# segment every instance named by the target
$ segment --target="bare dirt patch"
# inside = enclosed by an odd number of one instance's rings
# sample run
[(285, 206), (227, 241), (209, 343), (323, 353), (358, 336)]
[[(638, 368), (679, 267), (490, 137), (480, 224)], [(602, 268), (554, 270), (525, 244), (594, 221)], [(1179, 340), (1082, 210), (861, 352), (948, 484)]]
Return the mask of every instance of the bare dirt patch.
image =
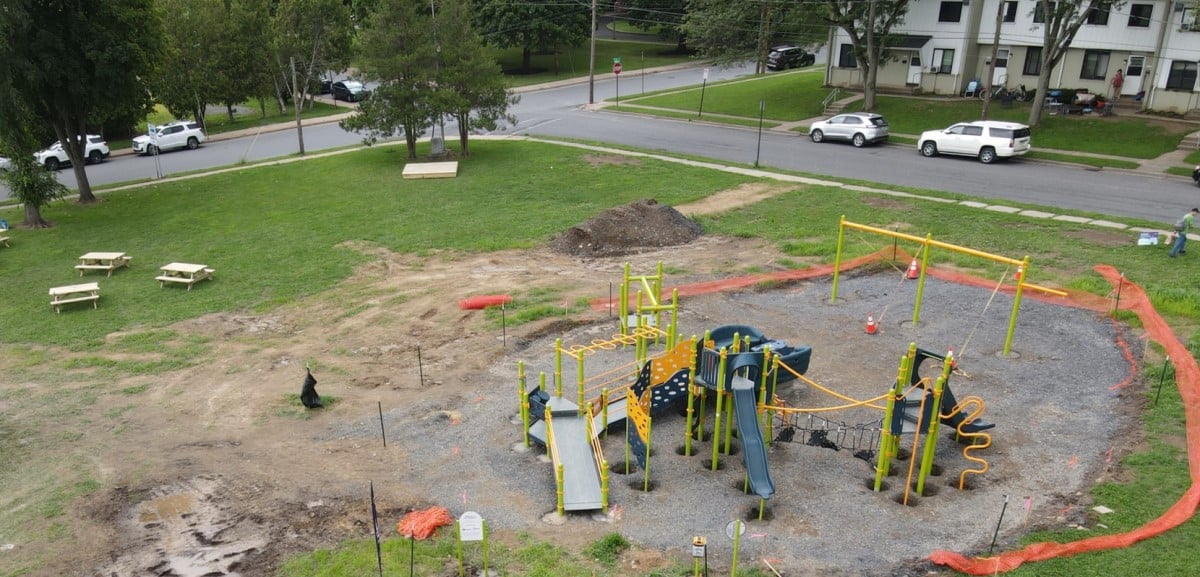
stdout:
[(624, 155), (604, 154), (589, 154), (584, 156), (585, 160), (594, 167), (610, 165), (621, 166), (638, 166), (642, 163), (639, 158)]
[(1064, 231), (1062, 235), (1071, 238), (1080, 239), (1101, 246), (1110, 247), (1127, 246), (1137, 240), (1130, 237), (1130, 233), (1104, 230), (1100, 229), (1083, 229), (1079, 230)]

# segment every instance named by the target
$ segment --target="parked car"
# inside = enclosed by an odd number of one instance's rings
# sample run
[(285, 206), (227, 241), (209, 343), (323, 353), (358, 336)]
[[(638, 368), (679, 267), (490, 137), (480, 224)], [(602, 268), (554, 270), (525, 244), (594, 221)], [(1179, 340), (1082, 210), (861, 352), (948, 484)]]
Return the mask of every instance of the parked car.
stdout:
[(133, 139), (132, 148), (135, 154), (153, 154), (157, 151), (164, 151), (182, 148), (193, 150), (197, 148), (206, 141), (206, 137), (199, 123), (192, 121), (174, 121), (156, 127), (154, 135), (141, 135)]
[(1200, 185), (1200, 165), (1197, 165), (1193, 170), (1192, 175), (1193, 181), (1198, 185)]
[(772, 47), (767, 57), (767, 68), (775, 70), (787, 69), (812, 65), (815, 61), (815, 56), (806, 52), (803, 48), (795, 45), (788, 44)]
[(988, 164), (997, 160), (1026, 154), (1031, 148), (1030, 130), (1028, 126), (1018, 123), (998, 121), (976, 121), (956, 124), (943, 130), (934, 130), (923, 132), (918, 141), (918, 146), (922, 156), (931, 157), (941, 154), (952, 154), (978, 157), (981, 162)]
[(811, 125), (809, 134), (812, 141), (818, 143), (827, 140), (839, 140), (851, 142), (855, 147), (861, 147), (868, 143), (874, 144), (887, 141), (889, 136), (889, 127), (887, 121), (880, 114), (863, 112), (854, 112), (834, 116), (826, 120), (815, 122)]
[(0, 172), (7, 172), (12, 170), (11, 162), (9, 158), (4, 157), (0, 157)]
[[(70, 164), (70, 160), (61, 143), (57, 141), (47, 148), (35, 153), (35, 160), (53, 172), (64, 165)], [(106, 142), (101, 136), (93, 135), (87, 135), (87, 141), (84, 152), (85, 159), (88, 164), (99, 163), (110, 156), (110, 150)]]
[(342, 100), (350, 102), (357, 102), (367, 97), (369, 93), (361, 82), (350, 80), (334, 82), (331, 86), (331, 93), (335, 100)]

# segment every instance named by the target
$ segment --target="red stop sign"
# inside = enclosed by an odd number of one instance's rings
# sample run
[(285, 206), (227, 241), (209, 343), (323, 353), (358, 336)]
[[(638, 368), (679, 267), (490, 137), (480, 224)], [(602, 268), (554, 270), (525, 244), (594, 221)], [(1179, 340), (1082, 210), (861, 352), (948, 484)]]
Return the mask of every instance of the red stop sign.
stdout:
[(622, 64), (618, 61), (619, 62), (614, 62), (613, 65), (612, 70), (613, 74), (618, 75), (622, 72)]

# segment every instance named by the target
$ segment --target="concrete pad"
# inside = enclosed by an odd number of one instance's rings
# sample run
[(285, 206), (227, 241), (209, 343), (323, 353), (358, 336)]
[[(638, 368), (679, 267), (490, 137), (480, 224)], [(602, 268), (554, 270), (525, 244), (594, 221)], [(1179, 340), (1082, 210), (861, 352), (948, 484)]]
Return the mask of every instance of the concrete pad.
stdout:
[(985, 203), (974, 201), (961, 201), (960, 204), (967, 207), (976, 208), (984, 208), (989, 206)]
[(1022, 210), (1015, 207), (1011, 207), (999, 205), (989, 205), (983, 208), (987, 210), (1005, 213), (1010, 214), (1014, 214), (1018, 213)]
[(1127, 225), (1120, 223), (1110, 221), (1102, 220), (1092, 220), (1087, 223), (1093, 225), (1107, 228), (1120, 229), (1126, 229)]
[(1060, 215), (1053, 217), (1053, 220), (1083, 224), (1091, 221), (1091, 219), (1084, 217), (1080, 217), (1065, 215)]
[(1053, 213), (1049, 213), (1041, 211), (1028, 210), (1024, 210), (1019, 213), (1020, 215), (1025, 216), (1036, 218), (1041, 218), (1046, 219), (1055, 216)]
[(453, 178), (457, 176), (458, 161), (450, 161), (448, 162), (410, 163), (406, 165), (403, 171), (403, 179), (448, 178)]

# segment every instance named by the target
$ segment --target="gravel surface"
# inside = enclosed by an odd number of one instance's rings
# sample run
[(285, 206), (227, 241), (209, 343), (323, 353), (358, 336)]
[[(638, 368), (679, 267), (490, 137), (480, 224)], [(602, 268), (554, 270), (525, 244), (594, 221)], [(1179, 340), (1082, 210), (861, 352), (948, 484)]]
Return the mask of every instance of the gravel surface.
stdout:
[[(550, 466), (541, 449), (522, 447), (516, 363), (525, 361), (530, 389), (543, 371), (552, 382), (554, 338), (568, 345), (608, 339), (617, 332), (615, 321), (564, 328), (564, 332), (510, 347), (504, 360), (478, 375), (472, 392), (385, 412), (389, 445), (400, 446), (421, 469), (396, 472), (398, 480), (423, 479), (430, 504), (480, 512), (492, 528), (556, 533), (589, 540), (613, 531), (686, 563), (692, 535), (708, 536), (710, 567), (729, 567), (733, 542), (724, 535), (733, 519), (752, 519), (741, 542), (740, 564), (765, 559), (786, 575), (845, 575), (890, 576), (924, 574), (922, 560), (937, 548), (985, 554), (999, 522), (999, 550), (1033, 527), (1079, 525), (1085, 528), (1096, 522), (1087, 502), (1087, 488), (1110, 473), (1121, 456), (1117, 440), (1131, 423), (1133, 390), (1117, 387), (1133, 370), (1118, 345), (1118, 325), (1092, 312), (1025, 298), (1010, 355), (1002, 355), (1012, 296), (928, 278), (918, 324), (911, 323), (917, 281), (902, 281), (896, 273), (843, 276), (837, 304), (831, 304), (828, 278), (765, 290), (710, 294), (681, 302), (680, 332), (691, 336), (723, 324), (753, 325), (772, 338), (815, 349), (807, 377), (854, 399), (865, 399), (886, 393), (910, 341), (937, 353), (955, 349), (960, 369), (949, 382), (956, 397), (982, 397), (988, 410), (982, 419), (995, 423), (991, 447), (979, 452), (991, 466), (985, 474), (970, 477), (968, 491), (957, 490), (959, 473), (969, 466), (960, 446), (943, 433), (937, 441), (937, 476), (930, 479), (925, 496), (911, 495), (909, 507), (899, 503), (909, 461), (898, 462), (884, 492), (868, 490), (874, 463), (854, 457), (854, 445), (871, 445), (871, 424), (882, 418), (882, 411), (859, 409), (820, 413), (843, 450), (808, 445), (802, 431), (793, 442), (774, 442), (768, 458), (777, 493), (767, 502), (764, 520), (757, 520), (758, 498), (741, 493), (744, 471), (740, 454), (721, 457), (722, 471), (703, 469), (713, 445), (697, 442), (699, 456), (680, 456), (685, 419), (673, 410), (654, 418), (653, 491), (641, 492), (642, 472), (611, 475), (610, 513), (554, 515), (555, 489)], [(811, 408), (846, 404), (808, 385), (784, 386), (779, 392), (789, 406)], [(633, 349), (616, 349), (587, 357), (586, 373), (590, 376), (633, 363)], [(379, 435), (379, 421), (368, 419), (328, 431), (329, 438), (368, 439)], [(601, 443), (611, 465), (623, 461), (622, 426)], [(867, 335), (863, 328), (868, 312), (881, 322), (879, 334)], [(573, 381), (577, 366), (569, 359), (562, 364), (567, 381)], [(911, 434), (901, 444), (912, 448)]]

